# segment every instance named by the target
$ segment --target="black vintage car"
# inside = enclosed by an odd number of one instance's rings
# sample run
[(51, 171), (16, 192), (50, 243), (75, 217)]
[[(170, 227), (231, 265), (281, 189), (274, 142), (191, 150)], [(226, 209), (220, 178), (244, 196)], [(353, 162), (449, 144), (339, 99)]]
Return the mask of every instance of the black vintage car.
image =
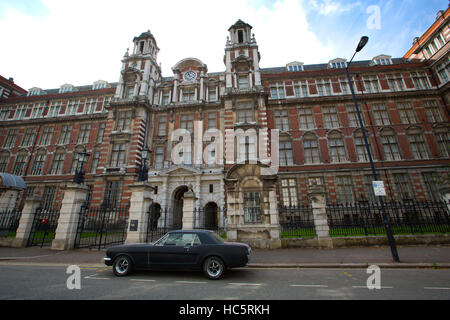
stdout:
[(109, 266), (113, 266), (113, 271), (116, 276), (124, 276), (129, 275), (134, 269), (173, 270), (202, 270), (207, 277), (214, 280), (222, 278), (225, 271), (227, 269), (245, 266), (249, 261), (251, 250), (250, 246), (244, 243), (226, 242), (212, 231), (200, 230), (175, 230), (169, 232), (157, 241), (153, 243), (148, 243), (130, 244), (115, 246), (108, 248), (104, 260), (105, 264)]

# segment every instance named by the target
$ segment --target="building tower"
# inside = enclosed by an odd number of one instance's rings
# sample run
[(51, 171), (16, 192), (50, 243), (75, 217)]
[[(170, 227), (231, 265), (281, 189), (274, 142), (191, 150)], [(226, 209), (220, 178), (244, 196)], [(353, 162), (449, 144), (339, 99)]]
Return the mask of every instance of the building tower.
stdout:
[(155, 84), (161, 77), (161, 70), (157, 63), (157, 56), (159, 49), (153, 35), (148, 31), (133, 39), (133, 50), (131, 54), (127, 51), (123, 58), (119, 82), (117, 86), (114, 98), (107, 107), (108, 114), (99, 162), (95, 180), (92, 202), (112, 207), (116, 206), (120, 203), (129, 203), (131, 193), (128, 187), (137, 180), (139, 171), (142, 164), (141, 154), (144, 147), (148, 144), (147, 139), (149, 127), (151, 108), (153, 101)]
[(276, 174), (269, 174), (267, 170), (268, 162), (264, 162), (270, 153), (270, 136), (268, 129), (266, 104), (267, 96), (261, 84), (261, 74), (259, 66), (260, 56), (255, 38), (251, 32), (252, 26), (239, 20), (229, 28), (229, 36), (226, 43), (224, 61), (226, 66), (225, 77), (224, 113), (225, 145), (225, 177), (227, 204), (227, 233), (228, 239), (248, 242), (263, 247), (277, 247), (281, 246), (280, 237), (280, 227), (276, 212), (277, 200), (275, 187), (277, 179)]

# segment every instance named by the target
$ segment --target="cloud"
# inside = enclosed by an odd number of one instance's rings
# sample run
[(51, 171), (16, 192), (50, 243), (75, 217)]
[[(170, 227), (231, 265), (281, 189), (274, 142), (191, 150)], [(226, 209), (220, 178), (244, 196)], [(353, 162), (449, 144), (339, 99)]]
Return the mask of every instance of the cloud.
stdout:
[(327, 61), (333, 50), (330, 46), (323, 45), (310, 29), (306, 17), (302, 1), (292, 0), (265, 1), (260, 4), (253, 0), (244, 1), (238, 0), (220, 1), (200, 0), (184, 1), (180, 0), (150, 1), (130, 0), (126, 2), (115, 0), (81, 0), (75, 1), (41, 0), (47, 11), (45, 15), (30, 15), (23, 11), (12, 8), (0, 21), (0, 30), (10, 30), (2, 35), (2, 42), (7, 44), (0, 60), (0, 68), (3, 76), (14, 77), (16, 83), (27, 89), (35, 86), (43, 88), (56, 88), (65, 83), (80, 85), (90, 84), (100, 79), (112, 82), (118, 81), (120, 73), (121, 60), (127, 48), (132, 50), (132, 38), (149, 29), (156, 38), (160, 50), (158, 61), (162, 64), (163, 76), (172, 76), (171, 67), (186, 57), (195, 57), (207, 64), (210, 72), (224, 71), (223, 57), (228, 28), (240, 18), (254, 27), (253, 32), (259, 45), (262, 58), (261, 67), (283, 66), (289, 62), (295, 60), (311, 63)]
[(316, 11), (320, 14), (326, 16), (339, 14), (343, 13), (348, 12), (358, 7), (361, 8), (364, 6), (358, 1), (350, 3), (344, 4), (340, 2), (331, 0), (309, 0), (310, 9)]

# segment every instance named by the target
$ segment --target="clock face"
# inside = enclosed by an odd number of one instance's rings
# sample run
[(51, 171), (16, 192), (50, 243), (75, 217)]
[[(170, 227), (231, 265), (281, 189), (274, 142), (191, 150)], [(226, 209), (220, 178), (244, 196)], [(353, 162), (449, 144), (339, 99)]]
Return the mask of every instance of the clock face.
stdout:
[(184, 79), (188, 81), (192, 81), (192, 80), (196, 79), (197, 74), (195, 74), (197, 73), (193, 71), (189, 71), (184, 74)]

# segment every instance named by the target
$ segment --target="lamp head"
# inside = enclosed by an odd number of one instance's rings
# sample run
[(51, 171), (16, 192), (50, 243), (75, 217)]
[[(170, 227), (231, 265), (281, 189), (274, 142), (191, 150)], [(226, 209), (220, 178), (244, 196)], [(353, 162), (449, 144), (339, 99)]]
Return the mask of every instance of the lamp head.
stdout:
[(143, 159), (148, 160), (151, 152), (147, 146), (146, 145), (142, 151), (142, 154), (141, 155)]
[(361, 37), (360, 41), (356, 49), (356, 52), (360, 52), (364, 47), (367, 43), (369, 39), (367, 36), (362, 36), (364, 37)]

